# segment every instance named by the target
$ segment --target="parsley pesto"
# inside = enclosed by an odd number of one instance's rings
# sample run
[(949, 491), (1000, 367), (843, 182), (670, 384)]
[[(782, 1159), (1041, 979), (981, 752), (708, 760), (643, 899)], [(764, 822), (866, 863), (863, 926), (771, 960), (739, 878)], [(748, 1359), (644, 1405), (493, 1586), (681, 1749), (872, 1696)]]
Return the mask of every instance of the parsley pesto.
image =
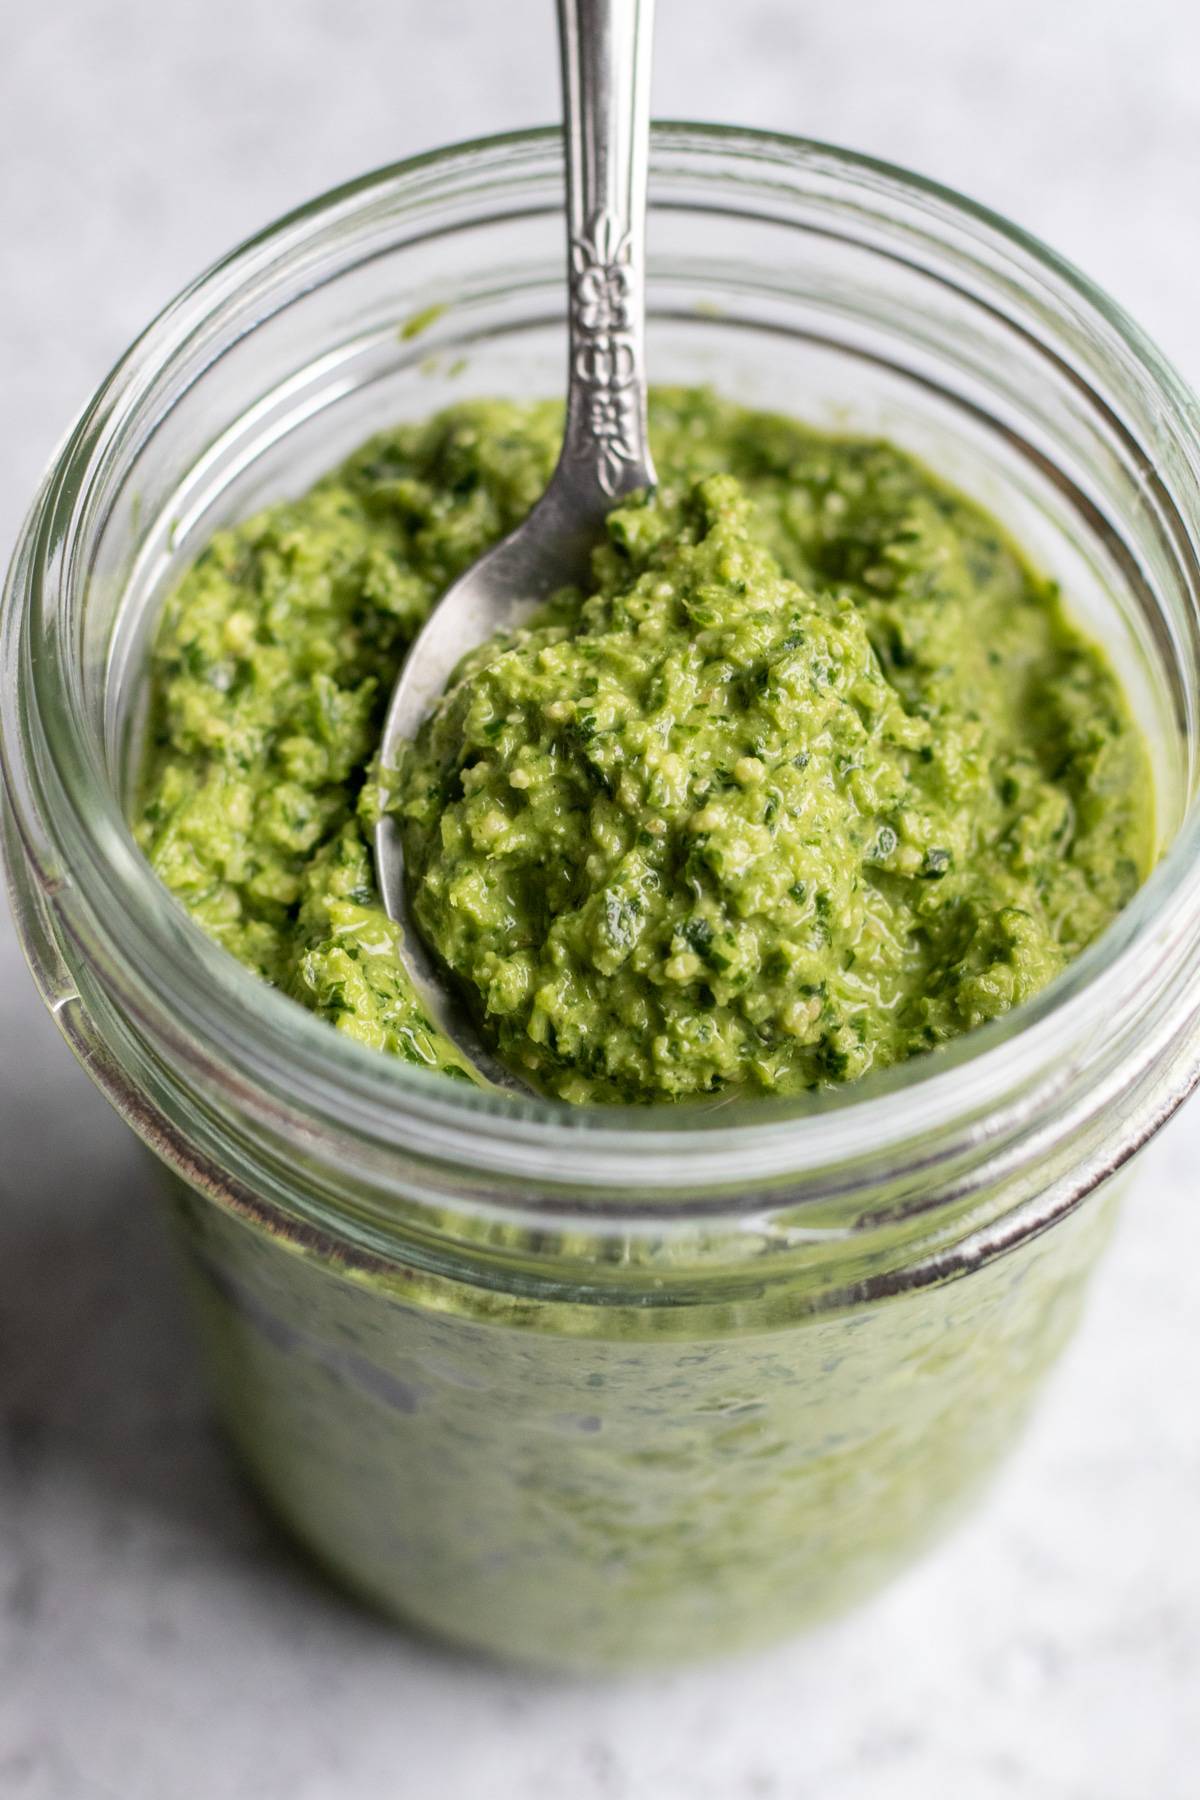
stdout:
[(727, 1091), (792, 1092), (894, 1064), (1000, 1015), (1041, 989), (1109, 923), (1146, 875), (1153, 847), (1149, 763), (1112, 670), (1069, 620), (1058, 597), (987, 515), (890, 444), (825, 435), (692, 389), (652, 394), (651, 431), (661, 487), (612, 511), (587, 594), (565, 590), (528, 629), (472, 653), (400, 767), (381, 780), (373, 761), (388, 693), (409, 641), (445, 586), (527, 511), (546, 484), (558, 446), (558, 407), (474, 401), (375, 439), (307, 494), (218, 535), (168, 600), (153, 655), (151, 730), (135, 825), (153, 867), (207, 931), (255, 971), (366, 1044), (465, 1077), (463, 1061), (431, 1028), (407, 985), (374, 884), (369, 837), (381, 804), (394, 810), (404, 835), (416, 923), (501, 1055), (535, 1085), (571, 1101), (669, 1101)]

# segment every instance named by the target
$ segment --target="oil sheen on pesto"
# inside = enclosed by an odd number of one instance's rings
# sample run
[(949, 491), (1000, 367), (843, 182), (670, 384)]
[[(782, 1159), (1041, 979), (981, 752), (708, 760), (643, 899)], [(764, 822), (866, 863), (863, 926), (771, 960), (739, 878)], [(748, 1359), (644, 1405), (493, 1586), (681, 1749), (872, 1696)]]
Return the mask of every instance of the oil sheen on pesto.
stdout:
[(431, 1029), (408, 987), (374, 883), (369, 840), (379, 806), (389, 805), (402, 825), (415, 921), (502, 1057), (537, 1086), (572, 1101), (662, 1101), (733, 1091), (793, 1092), (899, 1062), (1004, 1013), (1042, 988), (1107, 925), (1145, 876), (1153, 846), (1148, 760), (1112, 670), (993, 520), (890, 444), (832, 436), (689, 389), (652, 395), (651, 432), (661, 487), (612, 511), (588, 592), (564, 591), (529, 629), (471, 654), (401, 767), (381, 782), (373, 762), (387, 696), (409, 641), (446, 585), (527, 511), (546, 484), (558, 446), (561, 414), (551, 405), (474, 401), (375, 439), (306, 495), (218, 535), (168, 600), (154, 652), (152, 729), (136, 829), (154, 868), (207, 931), (257, 973), (366, 1044), (462, 1077), (464, 1064)]

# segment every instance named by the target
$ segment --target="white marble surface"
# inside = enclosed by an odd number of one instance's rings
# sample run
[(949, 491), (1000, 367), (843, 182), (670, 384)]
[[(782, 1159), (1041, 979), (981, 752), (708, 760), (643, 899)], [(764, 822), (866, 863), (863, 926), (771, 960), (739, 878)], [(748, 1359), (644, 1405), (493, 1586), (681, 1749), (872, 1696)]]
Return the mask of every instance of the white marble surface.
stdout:
[[(1079, 1337), (1028, 1440), (987, 1507), (951, 1543), (871, 1607), (833, 1630), (747, 1664), (634, 1683), (564, 1686), (470, 1665), (408, 1642), (318, 1583), (272, 1537), (227, 1470), (211, 1431), (173, 1280), (133, 1147), (43, 1018), (5, 921), (0, 924), (0, 1795), (10, 1800), (707, 1800), (887, 1800), (951, 1794), (958, 1800), (1191, 1800), (1200, 1790), (1200, 1103), (1153, 1146)], [(206, 260), (263, 219), (340, 177), (441, 139), (541, 120), (555, 108), (549, 2), (309, 0), (45, 0), (6, 14), (0, 90), (0, 534), (6, 547), (37, 474), (74, 407), (149, 313)], [(987, 199), (1057, 244), (1110, 287), (1200, 383), (1200, 15), (1185, 1), (859, 0), (853, 5), (661, 0), (656, 110), (806, 130), (907, 162)]]

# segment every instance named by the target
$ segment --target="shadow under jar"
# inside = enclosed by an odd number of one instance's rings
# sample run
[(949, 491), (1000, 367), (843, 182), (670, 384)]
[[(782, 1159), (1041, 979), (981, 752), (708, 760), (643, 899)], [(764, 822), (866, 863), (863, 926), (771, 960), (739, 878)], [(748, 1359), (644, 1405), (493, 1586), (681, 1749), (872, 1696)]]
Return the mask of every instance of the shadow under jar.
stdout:
[(683, 124), (654, 132), (650, 216), (650, 362), (658, 382), (709, 382), (732, 399), (895, 440), (989, 507), (1050, 574), (1119, 670), (1152, 749), (1163, 860), (1111, 930), (1035, 1002), (939, 1053), (833, 1095), (714, 1108), (588, 1109), (484, 1094), (374, 1055), (256, 980), (202, 935), (151, 875), (125, 822), (146, 655), (161, 597), (217, 527), (307, 485), (375, 429), (466, 395), (560, 392), (564, 357), (560, 139), (547, 131), (444, 150), (368, 177), (275, 225), (202, 277), (136, 343), (85, 412), (39, 493), (14, 557), (3, 620), (5, 840), (16, 913), (37, 981), (67, 1037), (116, 1105), (177, 1176), (170, 1188), (219, 1406), (238, 1453), (279, 1515), (344, 1581), (401, 1617), (504, 1657), (603, 1668), (722, 1652), (780, 1635), (869, 1588), (943, 1529), (1009, 1445), (1069, 1328), (1105, 1230), (1114, 1175), (1188, 1092), (1200, 1062), (1200, 828), (1194, 807), (1200, 663), (1197, 404), (1127, 320), (1047, 251), (942, 189), (827, 146)]

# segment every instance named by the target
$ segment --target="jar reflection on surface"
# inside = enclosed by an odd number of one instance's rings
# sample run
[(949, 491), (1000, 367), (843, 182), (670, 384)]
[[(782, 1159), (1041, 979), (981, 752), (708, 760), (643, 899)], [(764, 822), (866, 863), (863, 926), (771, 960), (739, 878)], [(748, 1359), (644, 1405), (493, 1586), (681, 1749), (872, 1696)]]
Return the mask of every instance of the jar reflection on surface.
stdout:
[(1151, 740), (1167, 860), (1129, 912), (1045, 997), (943, 1054), (820, 1104), (633, 1115), (494, 1103), (373, 1059), (221, 957), (156, 885), (131, 844), (121, 805), (146, 644), (159, 597), (216, 526), (307, 484), (379, 424), (429, 413), (457, 392), (554, 392), (562, 374), (557, 138), (536, 134), (422, 158), (319, 202), (235, 254), (158, 320), (88, 411), (37, 501), (10, 575), (5, 644), (6, 853), (18, 916), (38, 981), (88, 1068), (182, 1180), (172, 1191), (217, 1396), (238, 1451), (278, 1513), (352, 1585), (408, 1619), (498, 1653), (584, 1667), (702, 1655), (775, 1636), (865, 1590), (945, 1526), (1007, 1445), (1071, 1323), (1106, 1224), (1109, 1178), (1191, 1087), (1196, 1070), (1197, 902), (1192, 811), (1198, 674), (1194, 403), (1123, 320), (1033, 246), (941, 191), (840, 153), (751, 134), (672, 126), (656, 134), (652, 191), (651, 358), (657, 379), (715, 382), (738, 399), (897, 439), (988, 505), (1054, 576), (1117, 664)]

